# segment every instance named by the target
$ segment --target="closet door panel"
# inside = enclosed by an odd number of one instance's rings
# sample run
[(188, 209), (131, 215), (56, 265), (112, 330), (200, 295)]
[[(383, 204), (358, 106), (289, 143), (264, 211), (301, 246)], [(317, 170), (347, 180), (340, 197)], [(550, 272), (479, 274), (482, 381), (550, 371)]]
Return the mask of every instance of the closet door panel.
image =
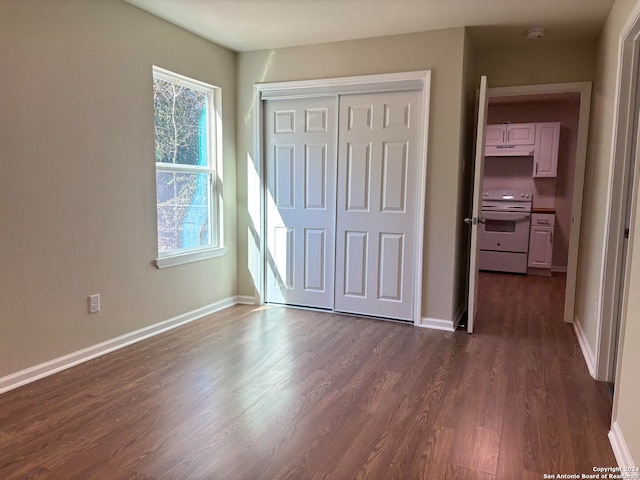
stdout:
[(368, 236), (367, 232), (345, 231), (345, 267), (343, 271), (344, 279), (344, 296), (365, 298), (367, 288), (368, 246)]
[(326, 164), (327, 160), (326, 155), (326, 144), (321, 144), (317, 145), (306, 145), (305, 158), (305, 174), (304, 189), (305, 209), (313, 209), (326, 210)]
[(371, 156), (371, 146), (368, 142), (363, 144), (349, 144), (347, 148), (346, 169), (346, 203), (345, 208), (349, 211), (368, 211), (369, 207), (370, 166)]
[(379, 252), (378, 267), (379, 271), (378, 276), (378, 298), (391, 301), (402, 302), (402, 291), (404, 260), (404, 234), (393, 234), (381, 233), (379, 241)]
[(335, 242), (337, 97), (322, 98), (271, 100), (265, 102), (265, 156), (267, 180), (266, 217), (267, 250), (266, 267), (266, 302), (333, 309)]
[[(327, 229), (305, 228), (304, 256), (304, 291), (326, 292), (326, 285), (325, 281), (326, 265), (327, 260), (333, 261), (326, 258), (326, 241)], [(334, 280), (330, 279), (331, 283)]]
[(421, 91), (349, 95), (340, 96), (337, 194), (335, 310), (405, 320), (413, 320), (413, 281), (414, 265), (410, 253), (415, 249), (415, 219), (420, 145)]
[(381, 203), (380, 208), (380, 212), (404, 212), (405, 208), (407, 180), (407, 160), (408, 146), (407, 142), (384, 142), (382, 150), (382, 171), (381, 180), (382, 182), (380, 196)]

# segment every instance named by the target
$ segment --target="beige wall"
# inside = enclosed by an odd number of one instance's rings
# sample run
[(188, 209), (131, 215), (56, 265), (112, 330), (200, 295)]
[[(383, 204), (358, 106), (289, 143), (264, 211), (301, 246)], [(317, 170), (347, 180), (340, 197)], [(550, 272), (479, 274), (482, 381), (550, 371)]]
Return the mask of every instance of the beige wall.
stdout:
[[(22, 0), (0, 2), (0, 129), (1, 147), (0, 228), (0, 377), (212, 303), (236, 294), (234, 54), (118, 0), (83, 1), (65, 0)], [(220, 258), (159, 270), (152, 265), (156, 252), (154, 146), (151, 65), (155, 64), (223, 88), (224, 129), (225, 239), (229, 252)], [(101, 293), (102, 312), (92, 315), (87, 314), (87, 295)]]
[(251, 224), (247, 214), (247, 155), (253, 155), (253, 83), (349, 76), (432, 69), (432, 75), (427, 177), (423, 279), (423, 317), (452, 320), (456, 308), (456, 270), (462, 267), (456, 261), (455, 241), (458, 231), (458, 198), (461, 138), (463, 49), (465, 38), (464, 28), (414, 34), (239, 54), (237, 67), (238, 87), (238, 121), (237, 125), (238, 177), (238, 282), (240, 294), (249, 295), (254, 293), (252, 280), (248, 267), (248, 230)]
[(550, 44), (543, 39), (532, 43), (531, 47), (521, 48), (495, 47), (487, 48), (478, 48), (478, 75), (488, 75), (489, 87), (528, 85), (580, 81), (592, 81), (595, 73), (594, 55), (596, 43)]

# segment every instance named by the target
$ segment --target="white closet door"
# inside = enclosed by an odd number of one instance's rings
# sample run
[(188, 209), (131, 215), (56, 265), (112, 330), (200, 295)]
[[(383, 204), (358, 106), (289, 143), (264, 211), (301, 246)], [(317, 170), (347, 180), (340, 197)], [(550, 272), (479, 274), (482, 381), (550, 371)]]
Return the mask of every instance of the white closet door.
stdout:
[(270, 100), (265, 104), (265, 142), (267, 181), (266, 217), (267, 245), (267, 256), (266, 301), (270, 302), (333, 309), (333, 303), (335, 245), (336, 125), (337, 97)]
[(414, 295), (413, 275), (415, 266), (412, 256), (414, 249), (416, 207), (420, 149), (421, 91), (398, 92), (340, 96), (339, 125), (335, 308), (338, 311), (413, 321), (412, 311)]

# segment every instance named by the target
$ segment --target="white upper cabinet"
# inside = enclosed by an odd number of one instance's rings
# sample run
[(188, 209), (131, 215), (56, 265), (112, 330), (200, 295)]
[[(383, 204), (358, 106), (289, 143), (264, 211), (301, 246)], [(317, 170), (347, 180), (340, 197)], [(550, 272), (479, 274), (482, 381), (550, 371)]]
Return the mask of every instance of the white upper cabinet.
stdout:
[(535, 145), (536, 127), (536, 123), (525, 123), (523, 124), (510, 124), (506, 125), (506, 145)]
[(537, 123), (534, 158), (533, 178), (546, 177), (557, 177), (558, 154), (560, 131), (560, 122), (549, 122), (547, 123)]
[(497, 125), (486, 125), (485, 144), (487, 146), (497, 146), (505, 144), (506, 136), (506, 125), (499, 124)]
[(533, 178), (557, 177), (558, 154), (560, 131), (560, 122), (545, 122), (543, 123), (523, 123), (487, 125), (485, 139), (485, 156), (500, 156), (509, 157), (533, 155)]
[(514, 146), (535, 145), (536, 123), (520, 123), (518, 124), (507, 124), (487, 125), (486, 131), (485, 142), (486, 146)]

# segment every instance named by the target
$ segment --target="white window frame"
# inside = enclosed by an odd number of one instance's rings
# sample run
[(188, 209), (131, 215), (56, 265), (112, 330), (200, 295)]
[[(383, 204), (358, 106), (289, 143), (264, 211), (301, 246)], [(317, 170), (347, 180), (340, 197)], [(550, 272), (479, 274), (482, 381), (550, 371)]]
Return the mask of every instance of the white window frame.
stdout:
[[(157, 268), (164, 268), (221, 256), (225, 254), (227, 249), (224, 245), (223, 218), (222, 145), (222, 99), (221, 88), (175, 73), (157, 66), (153, 66), (153, 80), (160, 80), (183, 85), (200, 92), (206, 94), (208, 103), (207, 109), (208, 151), (208, 166), (181, 165), (156, 162), (155, 174), (157, 179), (157, 172), (196, 173), (209, 174), (211, 180), (209, 190), (209, 224), (211, 244), (193, 248), (188, 248), (166, 252), (160, 252), (157, 243), (157, 257), (155, 261)], [(157, 185), (156, 187), (156, 207), (157, 205)], [(159, 234), (156, 230), (156, 241)]]

